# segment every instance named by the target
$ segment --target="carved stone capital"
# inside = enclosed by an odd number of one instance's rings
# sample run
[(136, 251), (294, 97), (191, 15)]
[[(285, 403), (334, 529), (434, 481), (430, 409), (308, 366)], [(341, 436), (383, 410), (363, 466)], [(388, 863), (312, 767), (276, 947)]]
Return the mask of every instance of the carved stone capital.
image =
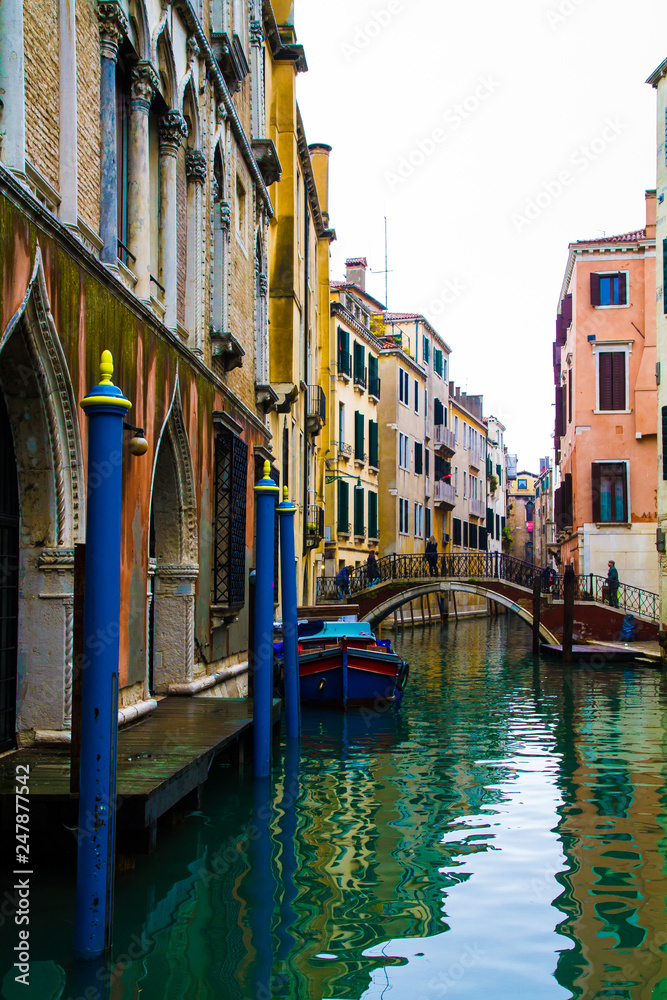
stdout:
[(223, 229), (229, 229), (231, 224), (231, 207), (229, 203), (223, 200), (220, 204), (220, 213), (221, 225)]
[(126, 16), (117, 0), (101, 0), (98, 4), (98, 11), (100, 46), (102, 56), (115, 61), (117, 57), (118, 49), (121, 38), (128, 32), (129, 24)]
[(261, 46), (264, 40), (264, 35), (261, 21), (254, 19), (250, 20), (249, 28), (250, 44), (256, 46)]
[(159, 85), (159, 78), (151, 63), (147, 60), (141, 60), (134, 68), (132, 72), (131, 97), (131, 109), (143, 111), (148, 115), (153, 96)]
[(205, 154), (201, 150), (188, 148), (186, 151), (185, 165), (186, 177), (189, 181), (200, 183), (204, 183), (207, 175), (207, 167)]
[(198, 56), (200, 51), (198, 44), (194, 36), (189, 36), (187, 40), (187, 56), (188, 64), (192, 63)]
[(160, 118), (159, 127), (159, 141), (161, 154), (176, 156), (181, 145), (188, 135), (188, 127), (180, 111), (176, 110), (171, 110)]
[(268, 279), (266, 274), (260, 273), (258, 277), (258, 285), (259, 293), (261, 297), (266, 297), (268, 292)]

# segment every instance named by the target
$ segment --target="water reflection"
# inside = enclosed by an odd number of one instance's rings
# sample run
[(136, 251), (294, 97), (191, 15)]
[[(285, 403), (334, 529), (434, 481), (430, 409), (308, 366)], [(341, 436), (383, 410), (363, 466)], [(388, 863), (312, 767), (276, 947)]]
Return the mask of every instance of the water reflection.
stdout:
[[(272, 779), (259, 786), (218, 762), (208, 783), (204, 808), (160, 833), (157, 852), (117, 877), (114, 963), (109, 978), (111, 1000), (379, 1000), (552, 998), (667, 1000), (667, 923), (665, 919), (665, 678), (654, 670), (597, 672), (538, 663), (530, 653), (530, 632), (521, 622), (501, 619), (463, 623), (447, 632), (434, 628), (400, 638), (402, 651), (411, 664), (411, 679), (401, 713), (304, 713), (302, 743), (281, 750)], [(78, 997), (66, 952), (74, 903), (70, 879), (58, 871), (48, 874), (54, 903), (42, 898), (35, 908), (35, 957), (60, 963), (68, 973), (66, 992), (46, 991), (42, 999)]]

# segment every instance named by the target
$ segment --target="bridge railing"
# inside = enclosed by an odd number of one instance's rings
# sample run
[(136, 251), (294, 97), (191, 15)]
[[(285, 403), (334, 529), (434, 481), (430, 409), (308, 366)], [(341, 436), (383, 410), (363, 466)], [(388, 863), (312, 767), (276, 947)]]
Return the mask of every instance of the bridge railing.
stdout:
[[(391, 554), (377, 560), (377, 572), (370, 573), (366, 564), (349, 572), (347, 589), (342, 588), (338, 577), (320, 577), (317, 581), (316, 602), (323, 603), (355, 595), (374, 585), (401, 580), (437, 579), (454, 579), (466, 580), (495, 579), (531, 589), (536, 575), (541, 578), (543, 592), (558, 600), (563, 598), (563, 577), (505, 553), (480, 553), (458, 554)], [(621, 583), (618, 593), (618, 609), (655, 620), (660, 618), (659, 595)], [(575, 600), (609, 603), (609, 595), (606, 578), (592, 574), (576, 576)]]

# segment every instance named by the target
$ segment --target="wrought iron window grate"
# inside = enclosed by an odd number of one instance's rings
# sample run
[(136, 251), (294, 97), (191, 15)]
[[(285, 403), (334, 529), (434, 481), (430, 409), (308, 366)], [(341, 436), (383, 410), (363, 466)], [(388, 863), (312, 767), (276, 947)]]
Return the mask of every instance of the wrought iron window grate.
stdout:
[(216, 435), (215, 450), (213, 604), (231, 606), (244, 604), (245, 595), (246, 501), (248, 457), (248, 447), (245, 443), (230, 432), (225, 430)]

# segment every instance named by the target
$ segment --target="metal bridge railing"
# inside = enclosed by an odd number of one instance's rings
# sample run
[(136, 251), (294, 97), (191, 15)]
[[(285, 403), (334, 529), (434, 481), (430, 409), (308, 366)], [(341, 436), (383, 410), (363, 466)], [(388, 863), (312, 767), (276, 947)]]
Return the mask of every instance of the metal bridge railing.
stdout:
[[(428, 579), (461, 579), (465, 580), (496, 579), (531, 589), (536, 575), (541, 578), (542, 592), (560, 600), (563, 596), (563, 576), (504, 553), (479, 553), (459, 554), (430, 554), (388, 555), (377, 560), (378, 573), (375, 581), (370, 579), (366, 565), (349, 572), (349, 588), (346, 596), (354, 596), (374, 584), (394, 581)], [(619, 588), (617, 607), (621, 610), (658, 621), (660, 617), (660, 595), (621, 583)], [(609, 595), (606, 578), (590, 574), (576, 576), (575, 600), (609, 604)], [(322, 577), (317, 580), (316, 599), (318, 603), (339, 599), (342, 595), (335, 577)]]

